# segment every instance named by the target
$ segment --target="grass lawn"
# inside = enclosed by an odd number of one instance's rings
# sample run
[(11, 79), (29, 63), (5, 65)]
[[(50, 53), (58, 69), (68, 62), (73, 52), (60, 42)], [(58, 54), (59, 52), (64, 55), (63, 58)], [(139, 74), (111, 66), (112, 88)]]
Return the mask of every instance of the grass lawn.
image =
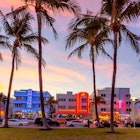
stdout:
[(110, 129), (108, 128), (61, 128), (56, 128), (52, 130), (46, 131), (48, 130), (41, 130), (38, 128), (0, 128), (0, 140), (140, 140), (140, 129), (135, 129), (131, 128), (125, 129), (115, 129), (116, 133), (109, 133)]

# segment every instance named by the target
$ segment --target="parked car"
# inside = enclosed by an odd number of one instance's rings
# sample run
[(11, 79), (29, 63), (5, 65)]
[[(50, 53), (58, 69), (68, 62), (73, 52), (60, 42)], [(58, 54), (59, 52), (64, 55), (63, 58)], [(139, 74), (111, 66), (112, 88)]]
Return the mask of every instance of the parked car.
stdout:
[(54, 120), (58, 121), (60, 124), (66, 124), (67, 120), (64, 118), (58, 118)]
[[(134, 122), (128, 122), (126, 126), (127, 127), (134, 127)], [(140, 122), (135, 122), (135, 127), (140, 127)]]
[(27, 121), (32, 124), (36, 123), (35, 122), (35, 118), (23, 118), (20, 120)]
[[(106, 127), (110, 127), (110, 123), (108, 121), (104, 121), (100, 123), (103, 125), (101, 126)], [(113, 123), (114, 127), (118, 127), (118, 124), (115, 122)]]
[[(47, 121), (50, 126), (60, 126), (60, 123), (57, 121), (53, 121), (52, 119), (46, 118)], [(36, 124), (40, 126), (43, 126), (43, 123), (42, 118), (36, 118), (35, 123)]]
[[(28, 126), (29, 124), (29, 122), (24, 120), (16, 119), (8, 119), (8, 125), (11, 126)], [(6, 120), (3, 120), (2, 125), (4, 125), (5, 121)]]
[(66, 126), (73, 127), (86, 127), (87, 125), (88, 124), (80, 120), (70, 120), (72, 121), (67, 121), (66, 124)]

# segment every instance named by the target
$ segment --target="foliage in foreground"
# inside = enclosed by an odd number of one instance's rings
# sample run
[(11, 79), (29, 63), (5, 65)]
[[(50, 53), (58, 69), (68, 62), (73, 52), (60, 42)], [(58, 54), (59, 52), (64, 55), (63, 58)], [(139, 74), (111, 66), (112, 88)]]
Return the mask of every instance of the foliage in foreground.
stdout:
[(109, 133), (109, 128), (75, 128), (55, 129), (47, 131), (48, 130), (44, 130), (33, 128), (10, 128), (8, 129), (4, 128), (0, 128), (0, 139), (3, 140), (28, 140), (26, 139), (31, 140), (104, 140), (123, 140), (121, 139), (130, 140), (139, 140), (140, 136), (140, 130), (138, 129), (129, 128), (127, 129), (116, 129), (116, 133)]

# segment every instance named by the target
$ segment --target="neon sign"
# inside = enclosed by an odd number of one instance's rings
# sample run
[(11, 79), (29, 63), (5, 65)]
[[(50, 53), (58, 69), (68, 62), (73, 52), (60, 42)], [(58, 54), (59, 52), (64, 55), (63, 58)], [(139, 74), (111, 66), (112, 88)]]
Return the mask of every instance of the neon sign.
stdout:
[(27, 95), (27, 107), (28, 109), (32, 108), (32, 90), (28, 90)]
[[(76, 97), (76, 112), (77, 114), (81, 113), (85, 113), (89, 114), (89, 94), (85, 92), (81, 92), (77, 94)], [(82, 109), (82, 101), (83, 95), (86, 100), (85, 104), (86, 108), (87, 109)]]

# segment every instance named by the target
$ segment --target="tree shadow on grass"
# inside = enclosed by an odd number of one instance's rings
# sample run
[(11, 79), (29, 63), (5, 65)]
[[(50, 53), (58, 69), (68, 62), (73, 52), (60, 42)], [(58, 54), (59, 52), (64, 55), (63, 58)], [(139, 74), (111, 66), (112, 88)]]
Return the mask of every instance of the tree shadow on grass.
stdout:
[(47, 128), (40, 128), (42, 129), (38, 129), (42, 131), (48, 131), (53, 130), (55, 129), (49, 128), (45, 129)]

